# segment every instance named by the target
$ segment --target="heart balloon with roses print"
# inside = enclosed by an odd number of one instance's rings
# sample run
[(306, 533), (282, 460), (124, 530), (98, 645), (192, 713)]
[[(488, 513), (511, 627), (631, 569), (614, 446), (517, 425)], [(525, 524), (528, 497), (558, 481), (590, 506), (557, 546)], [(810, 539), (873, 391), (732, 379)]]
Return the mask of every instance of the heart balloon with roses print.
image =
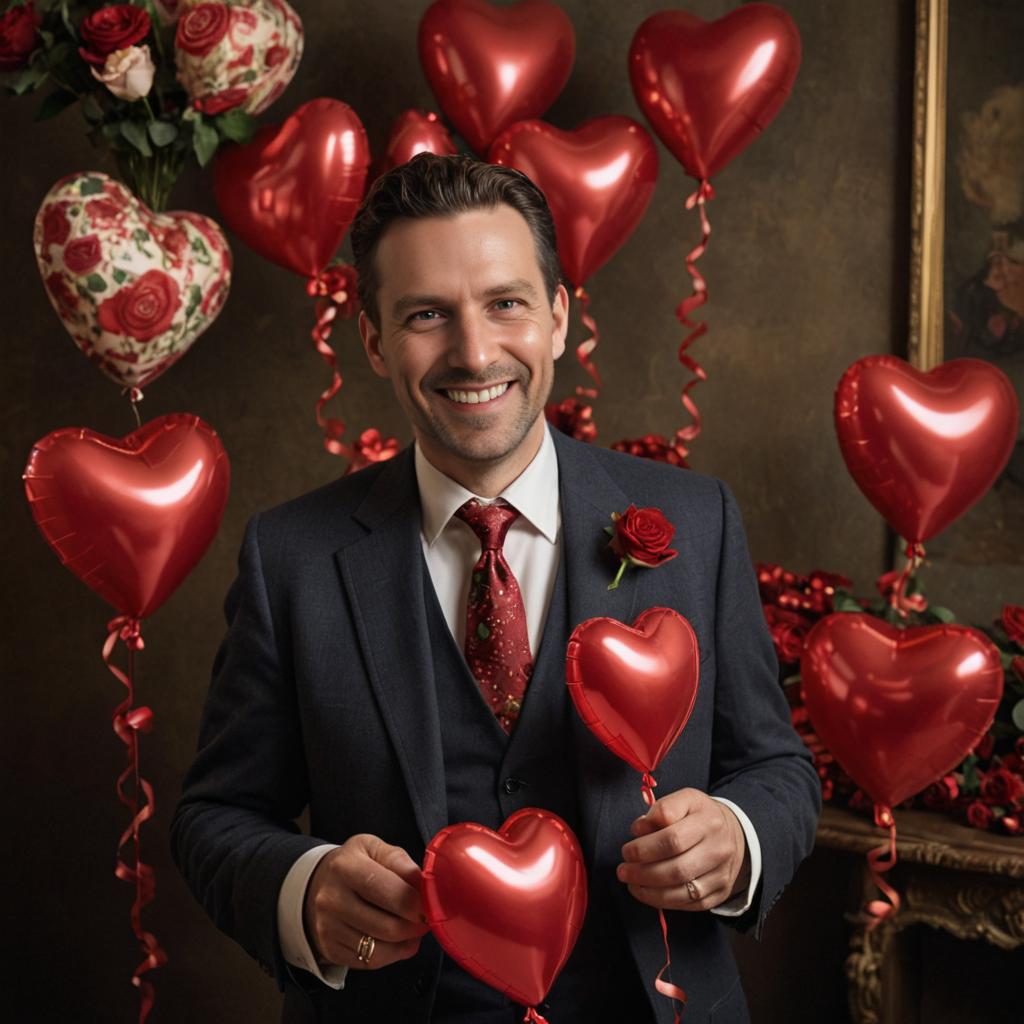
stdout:
[(301, 20), (286, 0), (234, 0), (230, 2), (207, 2), (192, 4), (182, 10), (177, 25), (175, 37), (175, 58), (179, 80), (199, 111), (213, 115), (238, 107), (254, 115), (266, 110), (282, 93), (294, 76), (303, 53), (304, 34)]
[(50, 301), (77, 346), (110, 378), (128, 387), (140, 387), (154, 380), (180, 358), (217, 317), (228, 295), (233, 260), (223, 232), (212, 219), (192, 212), (153, 213), (122, 184), (98, 172), (70, 175), (54, 185), (41, 204), (35, 220), (34, 243), (38, 266)]

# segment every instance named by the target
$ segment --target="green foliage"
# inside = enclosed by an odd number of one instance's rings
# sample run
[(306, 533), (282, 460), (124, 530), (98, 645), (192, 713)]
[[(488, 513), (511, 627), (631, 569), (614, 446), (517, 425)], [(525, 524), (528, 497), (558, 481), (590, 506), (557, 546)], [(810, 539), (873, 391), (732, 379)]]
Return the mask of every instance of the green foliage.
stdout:
[(193, 148), (200, 166), (205, 167), (213, 157), (219, 145), (220, 137), (214, 127), (208, 123), (205, 118), (199, 118), (194, 121)]
[(155, 146), (162, 147), (166, 146), (173, 142), (178, 136), (178, 130), (176, 126), (169, 121), (151, 121), (148, 126), (148, 133), (150, 138)]
[(120, 134), (144, 156), (152, 156), (152, 151), (150, 147), (145, 126), (139, 122), (130, 120), (120, 121)]
[(222, 138), (242, 144), (248, 143), (256, 132), (257, 122), (252, 116), (240, 108), (235, 109), (220, 115), (214, 119), (216, 130)]

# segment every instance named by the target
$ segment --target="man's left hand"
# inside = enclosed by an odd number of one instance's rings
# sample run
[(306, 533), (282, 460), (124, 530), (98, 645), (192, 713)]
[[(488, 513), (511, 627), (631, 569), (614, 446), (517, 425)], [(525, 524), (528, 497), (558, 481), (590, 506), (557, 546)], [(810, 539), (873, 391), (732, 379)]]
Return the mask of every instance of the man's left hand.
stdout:
[(697, 911), (710, 910), (743, 891), (750, 882), (750, 860), (742, 827), (732, 810), (699, 790), (688, 788), (669, 794), (655, 802), (647, 813), (632, 823), (631, 832), (636, 838), (622, 847), (623, 863), (617, 868), (617, 875), (637, 900), (658, 908)]

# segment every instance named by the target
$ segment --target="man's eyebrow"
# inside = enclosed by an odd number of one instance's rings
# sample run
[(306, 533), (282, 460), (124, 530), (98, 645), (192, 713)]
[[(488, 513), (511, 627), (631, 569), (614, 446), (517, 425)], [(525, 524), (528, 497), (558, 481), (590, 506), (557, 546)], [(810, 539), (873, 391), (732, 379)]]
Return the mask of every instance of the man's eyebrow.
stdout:
[(484, 297), (489, 298), (504, 294), (515, 293), (521, 293), (532, 299), (537, 299), (537, 294), (536, 290), (530, 282), (525, 279), (519, 278), (487, 289), (484, 293)]
[[(399, 319), (404, 313), (413, 308), (424, 307), (445, 306), (448, 301), (441, 296), (429, 294), (411, 294), (400, 297), (394, 304), (392, 308), (392, 314), (395, 319)], [(528, 280), (519, 278), (491, 287), (483, 292), (483, 298), (490, 298), (511, 293), (519, 293), (534, 301), (539, 297), (535, 288)]]

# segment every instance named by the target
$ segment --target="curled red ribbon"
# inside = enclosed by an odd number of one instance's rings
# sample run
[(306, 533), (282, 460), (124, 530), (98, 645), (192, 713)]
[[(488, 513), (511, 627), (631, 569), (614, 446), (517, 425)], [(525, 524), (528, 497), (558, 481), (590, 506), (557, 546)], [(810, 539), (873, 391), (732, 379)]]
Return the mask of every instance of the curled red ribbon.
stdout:
[(576, 349), (576, 356), (580, 364), (590, 375), (596, 384), (596, 388), (589, 388), (582, 385), (577, 385), (575, 390), (577, 396), (593, 399), (597, 396), (601, 383), (597, 368), (590, 357), (598, 343), (599, 335), (596, 321), (589, 313), (590, 297), (583, 286), (579, 286), (574, 290), (574, 295), (581, 305), (580, 318), (584, 325), (590, 333), (590, 337), (581, 342)]
[(865, 907), (868, 930), (872, 930), (884, 921), (894, 916), (899, 911), (901, 904), (900, 897), (896, 890), (885, 882), (882, 875), (893, 867), (897, 860), (896, 843), (896, 825), (891, 809), (882, 805), (875, 805), (875, 822), (878, 827), (888, 828), (889, 832), (888, 842), (877, 848), (868, 852), (866, 856), (872, 881), (883, 894), (887, 900), (870, 900)]
[(889, 595), (890, 604), (898, 611), (902, 618), (907, 618), (909, 611), (922, 612), (927, 606), (927, 600), (922, 594), (907, 595), (906, 590), (910, 582), (925, 558), (925, 549), (922, 544), (912, 541), (907, 543), (905, 553), (908, 562), (900, 573)]
[[(328, 343), (337, 313), (337, 306), (332, 302), (318, 302), (316, 322), (311, 332), (311, 336), (317, 351), (331, 370), (332, 376), (331, 383), (320, 395), (315, 406), (315, 415), (317, 424), (323, 432), (324, 447), (331, 454), (343, 457), (351, 457), (351, 449), (340, 440), (345, 430), (345, 424), (340, 418), (326, 417), (323, 412), (324, 407), (339, 391), (343, 383), (337, 364), (335, 353)], [(320, 294), (321, 275), (308, 281), (307, 291), (311, 296)]]
[[(684, 989), (672, 983), (671, 979), (666, 980), (662, 977), (670, 970), (671, 964), (670, 948), (668, 938), (667, 922), (663, 910), (659, 908), (658, 912), (659, 922), (661, 928), (665, 953), (665, 962), (657, 974), (655, 980), (655, 988), (659, 993), (680, 1004), (678, 1010), (673, 1006), (674, 1024), (680, 1024), (682, 1010), (684, 1010), (687, 998)], [(658, 784), (652, 773), (645, 771), (642, 776), (642, 786), (641, 791), (645, 802), (648, 808), (652, 807), (655, 801), (654, 790)]]
[(549, 1024), (544, 1017), (538, 1013), (534, 1007), (527, 1007), (523, 1020), (524, 1024), (528, 1022), (531, 1024)]
[(701, 242), (686, 256), (686, 266), (693, 283), (693, 290), (690, 296), (681, 301), (676, 310), (677, 320), (690, 331), (681, 343), (677, 353), (680, 363), (694, 375), (683, 387), (680, 397), (681, 402), (692, 418), (691, 424), (677, 430), (675, 435), (676, 447), (682, 450), (682, 457), (686, 458), (690, 450), (687, 444), (696, 438), (701, 430), (701, 419), (698, 408), (688, 393), (699, 383), (707, 379), (707, 372), (687, 352), (690, 346), (707, 331), (707, 323), (690, 321), (690, 315), (707, 301), (707, 288), (705, 280), (696, 267), (696, 263), (706, 250), (711, 230), (705, 207), (706, 202), (714, 198), (714, 191), (709, 181), (705, 179), (700, 182), (698, 189), (687, 198), (685, 205), (687, 210), (698, 207), (702, 230)]
[[(108, 635), (103, 646), (102, 655), (107, 668), (126, 688), (126, 697), (115, 709), (112, 721), (113, 731), (127, 748), (127, 765), (116, 781), (117, 798), (131, 812), (131, 821), (119, 838), (116, 855), (115, 876), (136, 888), (130, 915), (133, 932), (145, 956), (132, 974), (132, 982), (140, 991), (139, 1024), (144, 1024), (154, 1004), (153, 984), (141, 976), (166, 963), (167, 957), (154, 935), (142, 927), (141, 912), (155, 898), (155, 874), (151, 866), (142, 862), (140, 831), (142, 824), (153, 816), (155, 805), (152, 787), (139, 772), (138, 733), (151, 731), (154, 719), (153, 712), (147, 706), (133, 707), (133, 673), (135, 652), (144, 649), (140, 620), (122, 614), (108, 622)], [(122, 670), (112, 662), (113, 649), (119, 639), (125, 644), (128, 654), (127, 671)], [(129, 841), (134, 845), (130, 864), (122, 856), (122, 851)], [(145, 797), (145, 803), (140, 806), (139, 793)], [(126, 785), (130, 778), (133, 782), (130, 790)]]

